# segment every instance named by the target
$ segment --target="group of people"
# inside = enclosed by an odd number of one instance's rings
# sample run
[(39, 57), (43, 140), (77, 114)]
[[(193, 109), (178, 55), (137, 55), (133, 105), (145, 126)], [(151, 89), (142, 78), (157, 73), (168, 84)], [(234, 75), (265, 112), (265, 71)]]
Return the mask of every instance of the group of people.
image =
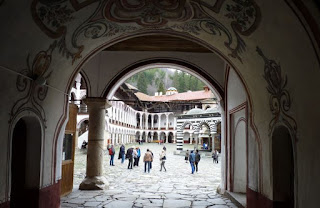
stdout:
[[(132, 167), (139, 166), (140, 156), (141, 158), (141, 152), (139, 147), (134, 147), (128, 148), (126, 152), (125, 150), (125, 146), (122, 144), (120, 147), (119, 155), (118, 159), (121, 159), (121, 163), (124, 163), (125, 159), (128, 159), (128, 169), (132, 169)], [(152, 169), (152, 164), (154, 156), (152, 151), (148, 149), (143, 158), (144, 166), (144, 172), (146, 172), (150, 173), (150, 169)], [(114, 166), (114, 160), (115, 150), (113, 145), (109, 145), (108, 148), (107, 147), (110, 157), (110, 163), (109, 161), (110, 166)], [(160, 154), (161, 167), (160, 171), (162, 171), (162, 167), (166, 172), (165, 164), (166, 158), (166, 147), (162, 147), (164, 148)]]
[[(128, 169), (132, 169), (132, 167), (139, 166), (140, 156), (141, 158), (141, 152), (139, 147), (134, 147), (134, 146), (125, 151), (125, 146), (122, 144), (120, 148), (119, 155), (118, 159), (121, 159), (121, 163), (124, 163), (125, 159), (128, 159)], [(191, 168), (191, 173), (194, 174), (194, 172), (198, 172), (198, 165), (200, 161), (201, 157), (198, 150), (190, 150), (192, 151), (187, 150), (185, 155), (185, 159), (186, 163), (190, 162)], [(144, 173), (148, 172), (149, 173), (152, 168), (152, 164), (154, 156), (152, 151), (148, 148), (143, 158), (144, 166)], [(161, 172), (163, 168), (165, 172), (166, 170), (165, 163), (167, 158), (166, 157), (166, 147), (164, 146), (159, 156), (161, 164), (160, 169)], [(114, 166), (114, 160), (115, 150), (113, 145), (108, 146), (108, 148), (109, 153), (110, 157), (110, 163), (109, 161), (110, 166)], [(218, 157), (219, 155), (217, 150), (215, 150), (212, 154), (213, 161), (214, 163), (218, 163)]]
[(199, 150), (195, 150), (195, 154), (193, 150), (192, 149), (190, 153), (188, 149), (186, 152), (185, 159), (186, 163), (190, 162), (191, 168), (191, 172), (193, 175), (195, 171), (198, 172), (198, 164), (200, 161), (201, 157), (198, 151)]
[[(185, 159), (186, 163), (190, 162), (191, 168), (191, 172), (193, 175), (195, 171), (198, 172), (198, 165), (200, 161), (201, 157), (198, 150), (193, 151), (192, 149), (190, 153), (189, 150), (187, 150), (185, 155)], [(217, 150), (214, 150), (212, 154), (213, 161), (214, 163), (218, 163), (218, 158), (219, 154)]]

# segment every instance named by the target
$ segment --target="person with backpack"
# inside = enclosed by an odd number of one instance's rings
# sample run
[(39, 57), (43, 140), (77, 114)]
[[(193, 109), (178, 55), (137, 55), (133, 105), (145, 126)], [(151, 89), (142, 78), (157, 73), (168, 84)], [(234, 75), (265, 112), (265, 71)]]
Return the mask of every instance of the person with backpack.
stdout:
[(127, 150), (126, 159), (127, 157), (129, 162), (128, 163), (128, 169), (132, 169), (133, 155), (133, 147), (132, 147)]
[(198, 150), (196, 150), (195, 157), (195, 164), (196, 172), (198, 172), (198, 164), (201, 158), (200, 154), (199, 154)]
[(113, 145), (112, 144), (110, 148), (109, 148), (110, 162), (110, 166), (114, 166), (114, 160), (115, 150)]

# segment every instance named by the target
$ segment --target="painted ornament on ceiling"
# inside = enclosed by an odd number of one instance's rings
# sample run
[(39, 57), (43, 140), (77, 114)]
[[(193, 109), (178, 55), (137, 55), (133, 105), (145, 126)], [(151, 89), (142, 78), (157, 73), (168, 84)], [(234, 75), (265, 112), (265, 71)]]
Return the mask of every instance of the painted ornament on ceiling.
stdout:
[(237, 59), (242, 62), (240, 55), (246, 50), (246, 45), (241, 36), (246, 36), (254, 32), (259, 24), (261, 17), (260, 10), (257, 4), (252, 0), (217, 0), (213, 1), (205, 0), (120, 0), (99, 1), (95, 0), (56, 0), (52, 1), (46, 0), (34, 0), (31, 8), (34, 20), (42, 30), (50, 37), (55, 39), (59, 38), (58, 42), (66, 40), (67, 25), (72, 23), (77, 18), (77, 12), (90, 5), (94, 5), (95, 9), (91, 16), (75, 29), (72, 35), (72, 39), (67, 42), (71, 42), (72, 48), (67, 48), (66, 43), (62, 44), (59, 51), (64, 52), (66, 57), (72, 57), (72, 63), (81, 58), (81, 54), (85, 47), (85, 39), (98, 40), (106, 43), (117, 37), (122, 36), (128, 37), (138, 34), (140, 35), (153, 33), (170, 31), (174, 33), (183, 33), (186, 35), (199, 36), (203, 34), (224, 39), (224, 45), (229, 51), (229, 56)]

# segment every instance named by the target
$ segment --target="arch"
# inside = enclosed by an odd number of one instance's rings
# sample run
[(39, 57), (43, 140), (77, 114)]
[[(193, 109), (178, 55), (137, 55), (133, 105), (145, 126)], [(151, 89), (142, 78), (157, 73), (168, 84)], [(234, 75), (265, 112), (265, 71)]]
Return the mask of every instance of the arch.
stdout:
[(291, 208), (295, 207), (296, 199), (296, 180), (295, 161), (294, 154), (295, 156), (294, 142), (291, 134), (289, 130), (286, 126), (282, 125), (278, 125), (273, 129), (272, 136), (272, 172), (273, 180), (272, 184), (273, 190), (273, 199), (275, 207), (286, 207)]
[(156, 67), (167, 68), (174, 68), (183, 71), (185, 71), (196, 77), (208, 85), (213, 94), (218, 98), (218, 102), (224, 98), (224, 93), (223, 89), (213, 77), (205, 72), (202, 68), (194, 64), (190, 63), (185, 60), (174, 58), (176, 59), (164, 58), (153, 58), (151, 59), (145, 59), (137, 62), (126, 67), (118, 74), (114, 78), (106, 87), (102, 93), (102, 97), (106, 97), (111, 100), (117, 88), (126, 80), (133, 75), (139, 72), (147, 69)]
[(165, 119), (167, 119), (166, 114), (162, 113), (162, 115), (161, 113), (159, 119), (160, 117), (160, 129), (166, 128), (164, 127), (168, 124), (166, 124), (167, 120)]
[(173, 143), (174, 141), (174, 134), (171, 130), (169, 133), (168, 131), (168, 143)]
[[(175, 31), (169, 32), (167, 30), (165, 35), (174, 36), (196, 42), (200, 45), (208, 49), (217, 54), (221, 57), (231, 66), (232, 66), (242, 82), (248, 96), (248, 103), (250, 111), (249, 113), (250, 125), (252, 128), (256, 139), (258, 144), (259, 158), (259, 178), (262, 178), (262, 170), (261, 166), (262, 156), (262, 150), (259, 132), (258, 131), (255, 125), (254, 120), (253, 114), (254, 110), (252, 103), (251, 95), (246, 83), (243, 78), (243, 77), (231, 59), (231, 58), (224, 54), (220, 50), (209, 43), (200, 39), (200, 38), (189, 35), (179, 32), (173, 32)], [(155, 33), (161, 34), (161, 31), (154, 31), (150, 30), (150, 31), (139, 34), (129, 35), (122, 37), (116, 38), (111, 41), (107, 41), (103, 43), (94, 49), (88, 52), (84, 58), (80, 61), (78, 65), (74, 67), (75, 71), (73, 73), (77, 72), (87, 60), (100, 51), (105, 48), (115, 44), (124, 40), (136, 37), (141, 36), (151, 35)], [(134, 64), (116, 74), (112, 79), (106, 86), (104, 93), (100, 96), (106, 96), (107, 92), (109, 92), (115, 85), (123, 76), (127, 75), (130, 70), (130, 68), (134, 69), (138, 67), (132, 67)], [(204, 71), (200, 69), (196, 72), (201, 75), (210, 83), (215, 83), (213, 78)], [(143, 60), (146, 62), (143, 64), (150, 62), (153, 64), (158, 62), (163, 59), (159, 59), (157, 60), (154, 59), (150, 60)], [(258, 192), (262, 190), (262, 180), (258, 180), (260, 181)], [(223, 99), (224, 95), (222, 90), (219, 97), (219, 98)], [(212, 88), (213, 84), (208, 85)], [(73, 74), (70, 76), (72, 77), (75, 75)], [(63, 118), (66, 116), (64, 115), (61, 117)], [(160, 63), (163, 63), (163, 61), (160, 61)], [(57, 144), (55, 142), (55, 147)], [(218, 92), (218, 90), (215, 91)]]
[(140, 112), (137, 111), (136, 114), (136, 118), (137, 128), (141, 128), (141, 125), (140, 120), (141, 116)]
[(200, 121), (202, 122), (198, 123), (195, 129), (196, 132), (199, 132), (202, 126), (204, 125), (208, 126), (210, 135), (213, 130), (211, 126), (208, 122), (209, 121)]
[(156, 112), (154, 115), (153, 113), (153, 129), (158, 129), (159, 116)]
[[(79, 71), (79, 73), (81, 76), (81, 82), (83, 81), (86, 87), (86, 94), (89, 98), (91, 95), (91, 84), (89, 80), (90, 80), (88, 76), (85, 72), (86, 71), (81, 71), (83, 70)], [(82, 99), (85, 97), (83, 96), (81, 97), (79, 98)]]
[(184, 130), (186, 125), (190, 125), (191, 129), (194, 129), (194, 127), (192, 123), (188, 121), (186, 121), (180, 126), (180, 130), (183, 131)]
[(147, 116), (147, 125), (149, 125), (145, 128), (147, 129), (151, 129), (152, 123), (152, 116), (153, 115), (149, 114)]
[(23, 113), (13, 122), (11, 146), (11, 167), (10, 172), (11, 180), (10, 207), (22, 207), (26, 206), (31, 207), (39, 207), (39, 190), (42, 184), (42, 177), (43, 159), (42, 161), (43, 139), (44, 133), (43, 126), (40, 119), (32, 113), (27, 114)]
[(174, 115), (175, 114), (171, 113), (168, 115), (168, 119), (169, 123), (168, 125), (169, 129), (175, 128), (174, 127)]

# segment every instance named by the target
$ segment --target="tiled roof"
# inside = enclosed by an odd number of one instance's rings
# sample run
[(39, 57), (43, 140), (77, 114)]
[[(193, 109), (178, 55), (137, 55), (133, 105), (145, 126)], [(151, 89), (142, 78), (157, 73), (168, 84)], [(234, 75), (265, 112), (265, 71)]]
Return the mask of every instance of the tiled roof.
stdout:
[(170, 95), (152, 96), (150, 96), (140, 92), (135, 93), (138, 98), (142, 101), (156, 101), (161, 102), (180, 101), (186, 101), (199, 100), (210, 99), (214, 98), (214, 97), (213, 93), (209, 90), (209, 91), (202, 90), (200, 91), (191, 91), (182, 93), (178, 93)]

